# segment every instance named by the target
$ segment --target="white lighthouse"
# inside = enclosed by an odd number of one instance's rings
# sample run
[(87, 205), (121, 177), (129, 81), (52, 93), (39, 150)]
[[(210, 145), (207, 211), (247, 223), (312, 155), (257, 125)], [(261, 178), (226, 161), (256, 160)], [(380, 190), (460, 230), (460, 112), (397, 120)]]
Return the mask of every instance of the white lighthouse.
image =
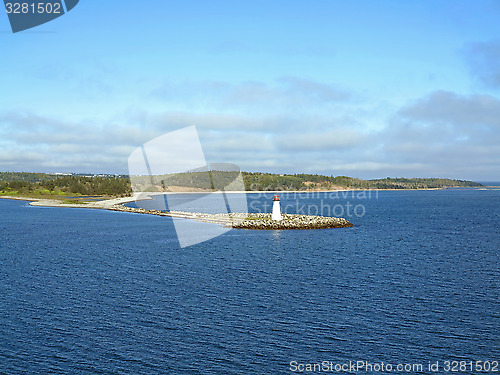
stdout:
[(275, 195), (273, 200), (272, 219), (273, 220), (280, 221), (282, 220), (280, 207), (280, 203), (279, 196), (277, 195)]

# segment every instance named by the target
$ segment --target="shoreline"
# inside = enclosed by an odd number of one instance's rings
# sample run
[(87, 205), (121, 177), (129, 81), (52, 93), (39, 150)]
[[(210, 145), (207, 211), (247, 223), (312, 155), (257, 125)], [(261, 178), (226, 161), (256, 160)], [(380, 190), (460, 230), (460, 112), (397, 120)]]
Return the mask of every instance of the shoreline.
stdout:
[[(153, 199), (152, 196), (165, 195), (202, 194), (220, 194), (224, 193), (231, 194), (307, 194), (331, 193), (362, 192), (397, 191), (427, 191), (444, 190), (452, 188), (470, 188), (468, 187), (445, 187), (441, 188), (402, 189), (354, 189), (320, 190), (288, 190), (258, 191), (227, 191), (205, 192), (153, 192), (133, 193), (133, 195), (128, 197), (113, 198), (96, 201), (89, 201), (85, 203), (64, 203), (64, 199), (50, 198), (43, 198), (14, 196), (0, 195), (0, 199), (18, 200), (30, 202), (30, 206), (47, 207), (91, 208), (94, 209), (110, 209), (116, 206), (121, 206), (124, 204), (134, 202), (138, 200), (144, 200)], [(481, 190), (500, 189), (500, 186), (483, 186), (479, 187), (469, 187), (476, 190)], [(85, 198), (83, 195), (81, 198)]]
[[(227, 191), (205, 192), (151, 192), (133, 193), (133, 195), (128, 197), (110, 198), (97, 201), (90, 201), (83, 203), (64, 203), (64, 199), (50, 198), (41, 198), (16, 196), (0, 195), (0, 199), (4, 199), (26, 201), (32, 206), (43, 207), (56, 207), (79, 208), (99, 209), (116, 210), (117, 207), (125, 207), (124, 204), (134, 202), (138, 200), (148, 200), (155, 196), (162, 195), (202, 194), (220, 194), (224, 193), (231, 194), (315, 194), (325, 193), (327, 194), (336, 193), (348, 193), (373, 192), (377, 193), (380, 191), (425, 191), (446, 190), (454, 187), (446, 187), (442, 188), (403, 189), (348, 189), (326, 190), (290, 190), (285, 191), (281, 190), (267, 191)], [(470, 187), (475, 190), (499, 190), (500, 186), (482, 186), (480, 187)], [(85, 198), (83, 195), (81, 198)]]
[[(266, 217), (262, 217), (246, 220), (255, 215), (251, 213), (231, 214), (208, 214), (192, 212), (148, 210), (141, 208), (134, 208), (125, 206), (126, 203), (131, 203), (136, 201), (153, 199), (152, 197), (160, 195), (199, 194), (208, 194), (201, 192), (154, 192), (150, 193), (134, 193), (132, 196), (91, 201), (83, 203), (64, 203), (64, 200), (57, 199), (13, 196), (0, 196), (3, 199), (26, 201), (31, 206), (36, 207), (102, 209), (104, 210), (180, 218), (216, 224), (228, 227), (244, 229), (311, 229), (349, 227), (353, 225), (343, 218), (334, 218), (312, 215), (289, 215), (289, 220), (279, 223), (274, 223)], [(367, 192), (392, 191), (443, 190), (447, 188), (433, 188), (431, 189), (346, 189), (326, 191), (258, 191), (243, 192), (239, 191), (217, 192), (211, 192), (210, 194), (228, 193), (233, 194), (262, 193), (266, 194), (299, 193), (311, 194), (330, 193), (354, 193)], [(489, 190), (482, 187), (477, 190)]]
[[(81, 208), (106, 209), (109, 209), (115, 206), (133, 202), (137, 200), (138, 196), (134, 195), (133, 196), (116, 198), (106, 199), (99, 201), (93, 201), (86, 203), (64, 203), (64, 200), (56, 199), (27, 197), (7, 196), (0, 196), (0, 198), (4, 199), (15, 200), (28, 201), (30, 206), (47, 207), (58, 207)], [(140, 200), (146, 200), (146, 198)]]

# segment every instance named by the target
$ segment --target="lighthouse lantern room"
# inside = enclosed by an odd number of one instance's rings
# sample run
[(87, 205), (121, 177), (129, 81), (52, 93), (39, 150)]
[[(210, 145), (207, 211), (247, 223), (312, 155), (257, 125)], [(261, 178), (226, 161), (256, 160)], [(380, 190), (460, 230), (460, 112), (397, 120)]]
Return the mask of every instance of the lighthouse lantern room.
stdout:
[(282, 220), (280, 206), (280, 200), (278, 195), (275, 195), (273, 201), (272, 216), (272, 220), (280, 221)]

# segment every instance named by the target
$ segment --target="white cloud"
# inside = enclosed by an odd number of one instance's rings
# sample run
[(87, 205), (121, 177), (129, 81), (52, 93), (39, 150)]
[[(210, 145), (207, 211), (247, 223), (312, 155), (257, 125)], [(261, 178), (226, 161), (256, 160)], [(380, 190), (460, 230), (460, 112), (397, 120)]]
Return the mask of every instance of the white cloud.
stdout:
[[(193, 125), (197, 127), (207, 161), (233, 163), (248, 171), (267, 171), (283, 173), (311, 173), (340, 174), (369, 178), (392, 176), (437, 176), (488, 180), (498, 178), (500, 131), (500, 100), (491, 95), (462, 95), (445, 91), (436, 91), (411, 102), (394, 112), (383, 126), (371, 127), (369, 108), (340, 95), (334, 87), (296, 78), (287, 78), (272, 85), (259, 83), (235, 85), (221, 82), (202, 83), (194, 86), (207, 89), (202, 95), (219, 90), (228, 95), (215, 98), (223, 108), (222, 101), (230, 99), (245, 109), (236, 108), (205, 111), (194, 96), (192, 109), (158, 110), (136, 109), (117, 114), (112, 120), (68, 121), (58, 114), (42, 116), (36, 113), (0, 113), (0, 170), (65, 171), (127, 173), (127, 157), (133, 150), (149, 140), (171, 131)], [(311, 105), (293, 107), (292, 101), (304, 101)], [(372, 105), (375, 118), (377, 105)]]

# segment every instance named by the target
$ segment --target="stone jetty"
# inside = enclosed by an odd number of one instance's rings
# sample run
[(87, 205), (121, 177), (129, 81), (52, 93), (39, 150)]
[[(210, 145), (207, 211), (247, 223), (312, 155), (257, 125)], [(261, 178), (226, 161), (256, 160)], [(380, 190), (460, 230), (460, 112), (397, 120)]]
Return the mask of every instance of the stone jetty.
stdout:
[(312, 229), (352, 227), (353, 225), (345, 219), (341, 218), (292, 214), (282, 214), (282, 221), (276, 221), (271, 219), (271, 214), (253, 213), (210, 214), (204, 213), (173, 211), (169, 211), (165, 212), (156, 210), (148, 210), (140, 208), (133, 208), (120, 205), (115, 205), (109, 208), (110, 210), (171, 217), (189, 219), (199, 221), (219, 224), (228, 227), (240, 229), (269, 230), (298, 229)]
[(271, 230), (292, 229), (311, 229), (334, 228), (352, 227), (353, 226), (350, 222), (343, 218), (317, 216), (293, 214), (281, 214), (282, 221), (271, 220), (271, 214), (247, 214), (246, 218), (242, 220), (233, 220), (232, 228), (249, 229)]
[(31, 200), (30, 205), (34, 206), (79, 208), (96, 209), (104, 209), (114, 211), (126, 212), (187, 219), (204, 222), (218, 224), (227, 227), (241, 229), (266, 230), (302, 229), (340, 228), (353, 226), (350, 222), (342, 218), (292, 214), (282, 214), (282, 220), (278, 221), (271, 218), (271, 214), (261, 213), (245, 213), (213, 214), (192, 212), (170, 211), (149, 210), (141, 208), (135, 208), (124, 206), (124, 204), (135, 201), (137, 197), (114, 198), (100, 201), (86, 202), (79, 204), (68, 204), (60, 200), (52, 199), (4, 197), (2, 198), (14, 199)]

